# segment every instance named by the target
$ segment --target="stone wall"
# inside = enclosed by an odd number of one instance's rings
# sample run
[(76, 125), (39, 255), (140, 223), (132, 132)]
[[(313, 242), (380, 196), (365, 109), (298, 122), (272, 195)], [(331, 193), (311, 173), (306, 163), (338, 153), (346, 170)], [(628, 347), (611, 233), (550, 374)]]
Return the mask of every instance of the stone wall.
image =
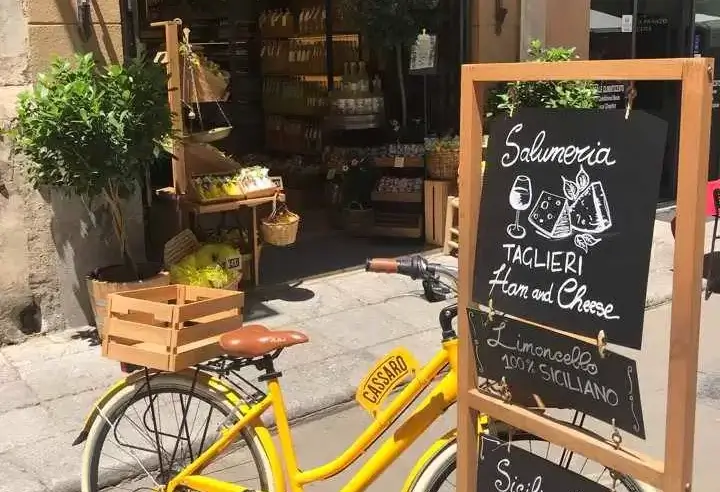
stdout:
[(496, 32), (496, 0), (472, 0), (471, 11), (472, 24), (471, 41), (471, 61), (485, 63), (516, 61), (524, 59), (531, 39), (538, 39), (548, 46), (575, 47), (580, 58), (587, 58), (589, 49), (589, 26), (590, 0), (503, 0), (500, 5), (508, 11), (499, 32)]
[[(80, 199), (69, 199), (52, 192), (40, 193), (31, 189), (23, 176), (21, 161), (10, 157), (7, 143), (0, 142), (0, 270), (0, 344), (21, 341), (27, 336), (35, 333), (85, 325), (93, 320), (85, 285), (85, 276), (95, 268), (117, 262), (120, 257), (105, 213), (93, 211)], [(45, 69), (55, 56), (67, 56), (77, 51), (95, 53), (99, 61), (116, 63), (122, 60), (122, 33), (118, 0), (92, 0), (92, 35), (86, 43), (81, 39), (76, 23), (75, 2), (67, 0), (0, 0), (0, 124), (4, 124), (13, 116), (17, 95), (29, 86), (37, 74)], [(137, 195), (129, 203), (127, 209), (132, 250), (141, 260), (144, 255), (144, 234), (140, 199)]]

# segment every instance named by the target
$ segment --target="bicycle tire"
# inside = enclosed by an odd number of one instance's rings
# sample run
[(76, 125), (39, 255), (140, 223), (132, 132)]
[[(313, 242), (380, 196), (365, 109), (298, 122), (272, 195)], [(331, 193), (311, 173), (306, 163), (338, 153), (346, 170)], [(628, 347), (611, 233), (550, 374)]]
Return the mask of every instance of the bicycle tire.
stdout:
[[(219, 392), (197, 381), (194, 386), (191, 378), (172, 373), (161, 373), (150, 377), (150, 389), (153, 395), (165, 393), (189, 395), (207, 403), (220, 412), (225, 418), (232, 412), (241, 412)], [(100, 415), (90, 428), (82, 456), (81, 487), (82, 492), (98, 492), (105, 487), (98, 483), (98, 468), (104, 442), (111, 428), (110, 424)], [(103, 414), (111, 423), (115, 423), (132, 404), (148, 396), (147, 382), (145, 378), (141, 378), (135, 382), (124, 387), (103, 407)], [(274, 484), (268, 454), (256, 432), (250, 428), (244, 428), (239, 437), (244, 440), (249, 450), (261, 484), (261, 490), (273, 492)], [(139, 468), (138, 476), (143, 473)]]
[[(451, 474), (456, 469), (457, 459), (457, 443), (456, 438), (453, 438), (430, 459), (416, 476), (408, 489), (408, 492), (440, 492), (442, 486)], [(625, 486), (628, 492), (658, 492), (655, 488), (638, 482), (629, 476), (618, 474), (617, 478), (620, 483)], [(533, 436), (531, 440), (546, 442)]]

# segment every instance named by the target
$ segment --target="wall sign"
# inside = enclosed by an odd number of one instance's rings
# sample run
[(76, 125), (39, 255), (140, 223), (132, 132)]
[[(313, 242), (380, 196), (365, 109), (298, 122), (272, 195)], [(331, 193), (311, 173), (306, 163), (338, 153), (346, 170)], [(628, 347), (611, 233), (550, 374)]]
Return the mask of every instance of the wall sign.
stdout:
[(541, 328), (503, 317), (497, 314), (489, 321), (486, 313), (468, 308), (468, 314), (474, 343), (479, 377), (497, 381), (505, 377), (514, 402), (529, 400), (534, 393), (540, 396), (547, 407), (560, 408), (573, 408), (610, 424), (614, 418), (617, 427), (644, 439), (645, 433), (636, 362), (619, 354), (606, 350), (602, 358), (596, 346)]
[(667, 125), (665, 120), (634, 110), (626, 121), (624, 110), (568, 110), (522, 109), (511, 118), (504, 116), (495, 119), (491, 127), (479, 216), (472, 300), (486, 306), (492, 298), (496, 310), (558, 329), (594, 338), (603, 329), (609, 342), (635, 348), (641, 347), (644, 308), (656, 204), (664, 154)]
[(477, 490), (491, 492), (606, 492), (610, 490), (596, 482), (516, 446), (501, 442), (483, 434), (481, 441), (480, 455), (481, 459), (477, 472)]
[(616, 109), (623, 108), (626, 103), (626, 86), (624, 82), (620, 81), (604, 81), (599, 83), (598, 84), (598, 97), (599, 107), (602, 109)]

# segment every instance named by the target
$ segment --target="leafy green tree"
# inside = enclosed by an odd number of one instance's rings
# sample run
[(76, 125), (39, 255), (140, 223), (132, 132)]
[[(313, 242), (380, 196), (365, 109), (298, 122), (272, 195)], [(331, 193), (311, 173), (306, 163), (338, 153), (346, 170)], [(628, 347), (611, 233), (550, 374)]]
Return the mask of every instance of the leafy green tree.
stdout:
[(123, 200), (135, 191), (141, 178), (162, 151), (162, 142), (171, 132), (171, 113), (167, 102), (166, 71), (162, 66), (140, 59), (131, 60), (125, 66), (113, 65), (102, 68), (96, 65), (91, 53), (68, 59), (56, 59), (46, 73), (39, 75), (34, 88), (19, 95), (16, 118), (5, 133), (12, 139), (14, 153), (24, 155), (23, 163), (28, 180), (36, 188), (51, 187), (69, 195), (75, 195), (89, 200), (100, 199), (110, 212), (121, 255), (127, 266), (137, 277), (137, 267), (129, 252)]

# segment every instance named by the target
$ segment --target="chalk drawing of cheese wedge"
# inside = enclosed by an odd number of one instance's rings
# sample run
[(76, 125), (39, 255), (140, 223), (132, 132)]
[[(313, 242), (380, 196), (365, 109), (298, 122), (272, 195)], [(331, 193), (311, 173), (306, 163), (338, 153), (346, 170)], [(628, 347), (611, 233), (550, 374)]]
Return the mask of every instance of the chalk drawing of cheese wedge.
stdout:
[(581, 232), (595, 234), (604, 232), (612, 226), (612, 221), (605, 191), (601, 182), (595, 181), (579, 194), (577, 198), (569, 207), (570, 213), (570, 222), (573, 230)]
[(566, 198), (550, 193), (546, 191), (542, 191), (536, 203), (529, 216), (528, 221), (536, 230), (538, 234), (549, 239), (561, 239), (569, 237), (572, 233), (570, 221), (570, 213), (568, 201)]

